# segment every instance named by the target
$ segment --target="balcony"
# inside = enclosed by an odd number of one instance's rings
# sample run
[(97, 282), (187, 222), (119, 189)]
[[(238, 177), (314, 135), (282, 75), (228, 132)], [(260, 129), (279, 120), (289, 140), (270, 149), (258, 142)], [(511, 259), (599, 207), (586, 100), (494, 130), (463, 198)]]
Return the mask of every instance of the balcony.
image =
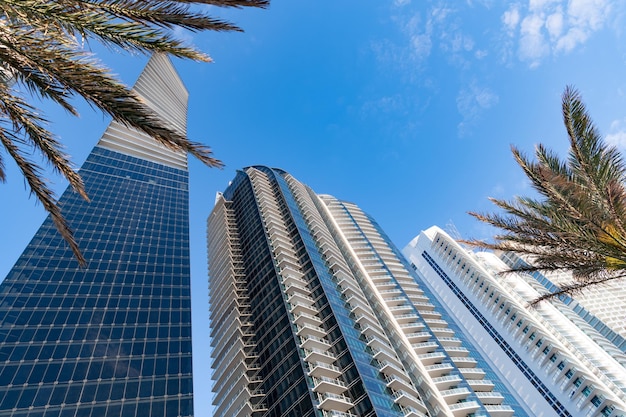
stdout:
[(386, 386), (396, 391), (402, 391), (413, 392), (416, 390), (413, 386), (409, 381), (402, 378), (396, 375), (391, 375), (386, 377)]
[(462, 375), (467, 379), (480, 379), (484, 378), (485, 374), (485, 371), (480, 368), (461, 368), (459, 369)]
[(391, 376), (398, 375), (404, 377), (408, 379), (406, 372), (403, 367), (399, 364), (392, 362), (388, 362), (380, 362), (380, 367), (379, 371), (383, 373), (387, 376)]
[(431, 337), (431, 333), (427, 332), (413, 332), (415, 333), (410, 333), (406, 334), (406, 336), (411, 343), (420, 343), (425, 342)]
[(504, 397), (498, 392), (476, 392), (477, 396), (484, 405), (501, 405), (504, 400)]
[(282, 271), (289, 269), (296, 270), (299, 268), (298, 262), (294, 260), (294, 258), (283, 256), (282, 256), (278, 258), (277, 264), (281, 272)]
[(370, 308), (365, 306), (359, 300), (358, 304), (357, 302), (351, 303), (352, 307), (350, 311), (356, 315), (357, 316), (361, 316), (365, 315), (372, 316), (372, 312)]
[(394, 314), (394, 317), (401, 316), (403, 316), (407, 314), (410, 314), (414, 312), (414, 307), (408, 304), (402, 304), (395, 306), (388, 309)]
[[(392, 297), (384, 298), (385, 303), (390, 307), (394, 307), (399, 306), (407, 302), (407, 298), (402, 296), (390, 296)], [(394, 294), (396, 294), (400, 292), (397, 290), (392, 290)]]
[(451, 356), (460, 357), (466, 357), (469, 355), (469, 351), (465, 348), (461, 347), (448, 346), (443, 347), (447, 353)]
[(428, 318), (424, 321), (432, 328), (440, 327), (445, 328), (447, 328), (448, 324), (446, 321), (438, 319), (430, 318)]
[(437, 328), (432, 328), (430, 329), (437, 338), (444, 337), (453, 337), (454, 335), (454, 331), (446, 327), (435, 327)]
[(394, 402), (400, 405), (403, 407), (408, 407), (413, 408), (423, 413), (427, 413), (427, 410), (425, 406), (422, 401), (413, 395), (405, 391), (400, 390), (393, 392)]
[(347, 390), (346, 384), (342, 381), (332, 378), (322, 377), (320, 378), (314, 378), (314, 386), (313, 391), (316, 392), (326, 393), (341, 394)]
[(322, 350), (316, 349), (311, 349), (309, 350), (305, 350), (305, 359), (307, 362), (314, 363), (321, 362), (330, 364), (336, 360), (336, 358), (334, 354), (330, 352)]
[(322, 328), (313, 325), (307, 324), (303, 324), (298, 327), (297, 335), (302, 337), (313, 336), (318, 338), (322, 338), (326, 336), (326, 331)]
[(493, 382), (490, 380), (483, 379), (477, 380), (469, 379), (467, 381), (470, 386), (474, 391), (481, 392), (487, 392), (492, 391), (495, 386)]
[(452, 412), (454, 417), (460, 417), (465, 416), (478, 410), (481, 406), (475, 401), (468, 401), (466, 402), (462, 402), (454, 404), (450, 404), (448, 407)]
[(451, 357), (452, 361), (460, 368), (471, 368), (476, 366), (477, 365), (477, 361), (475, 359), (467, 357)]
[(319, 407), (320, 409), (330, 411), (336, 411), (345, 412), (354, 406), (351, 401), (348, 397), (341, 395), (330, 393), (319, 393), (318, 396), (320, 402)]
[(419, 318), (416, 314), (412, 313), (410, 314), (405, 314), (394, 316), (394, 320), (401, 325), (405, 325), (410, 323), (413, 324), (411, 323), (421, 324), (418, 322)]
[(438, 343), (432, 342), (422, 342), (424, 343), (414, 344), (412, 346), (413, 350), (418, 354), (421, 354), (430, 353), (437, 349), (439, 347)]
[(285, 286), (296, 285), (302, 286), (306, 286), (308, 284), (301, 278), (303, 274), (291, 268), (286, 268), (281, 271), (281, 275), (283, 276), (283, 282)]
[(433, 378), (433, 381), (436, 386), (438, 390), (445, 390), (449, 389), (454, 386), (457, 386), (463, 379), (458, 375), (447, 375), (444, 376)]
[(485, 407), (491, 417), (509, 417), (514, 415), (514, 411), (510, 406), (506, 405), (485, 405)]
[(405, 333), (410, 333), (423, 330), (426, 326), (423, 323), (419, 322), (412, 322), (414, 323), (409, 323), (402, 325), (401, 326)]
[(440, 393), (444, 398), (448, 404), (452, 404), (461, 401), (465, 400), (470, 394), (470, 390), (464, 387), (463, 388), (447, 389), (449, 390), (440, 391)]
[(316, 378), (320, 378), (324, 377), (331, 378), (335, 378), (339, 377), (342, 373), (340, 369), (337, 366), (321, 362), (309, 363), (310, 372), (309, 370), (309, 375)]
[(432, 303), (428, 302), (418, 301), (413, 301), (413, 305), (422, 313), (428, 311), (433, 311), (435, 307)]
[(322, 413), (323, 417), (357, 417), (356, 415), (351, 413), (345, 412), (334, 411), (334, 410), (329, 411), (323, 410)]
[(426, 365), (426, 369), (429, 375), (433, 378), (442, 376), (448, 374), (455, 369), (453, 365), (449, 363), (438, 363), (440, 364), (435, 364), (427, 366)]
[(316, 349), (324, 350), (330, 348), (331, 345), (325, 340), (321, 338), (313, 336), (308, 336), (301, 338), (301, 347), (307, 350), (311, 350)]
[(458, 347), (462, 344), (461, 340), (455, 337), (442, 337), (437, 339), (444, 347)]
[(435, 352), (431, 353), (427, 353), (418, 355), (419, 360), (421, 361), (424, 366), (432, 365), (433, 364), (442, 362), (446, 357), (446, 355), (442, 352)]
[(287, 301), (292, 304), (296, 302), (300, 302), (304, 304), (311, 305), (315, 304), (315, 300), (311, 297), (307, 295), (298, 292), (294, 292), (290, 294), (287, 300)]
[(289, 295), (293, 295), (297, 293), (299, 293), (305, 296), (310, 296), (311, 292), (311, 290), (305, 286), (301, 284), (302, 283), (296, 284), (293, 283), (288, 285), (286, 283), (285, 286), (286, 287), (285, 292)]
[(384, 333), (377, 323), (376, 325), (372, 325), (368, 323), (362, 326), (361, 331), (362, 335), (363, 333), (367, 338), (375, 336), (380, 338), (385, 337)]
[(403, 417), (424, 417), (425, 415), (424, 413), (420, 412), (416, 409), (411, 407), (402, 407), (401, 405), (401, 412), (403, 413)]
[(301, 326), (308, 325), (319, 326), (323, 323), (319, 317), (305, 313), (301, 313), (299, 314), (294, 316), (294, 321), (297, 325)]
[(373, 357), (380, 362), (391, 362), (397, 364), (399, 367), (401, 364), (395, 353), (391, 352), (386, 349), (380, 349), (373, 348), (374, 353)]
[(291, 312), (295, 315), (301, 314), (303, 313), (311, 315), (315, 315), (317, 313), (317, 309), (315, 308), (310, 304), (306, 304), (300, 301), (295, 301), (291, 302), (290, 301), (291, 308)]
[(362, 315), (358, 317), (358, 318), (354, 321), (360, 325), (360, 326), (365, 327), (368, 325), (377, 326), (379, 325), (378, 321), (373, 317), (371, 315), (367, 314), (368, 315)]
[(383, 350), (383, 349), (390, 350), (391, 350), (390, 344), (387, 341), (387, 340), (377, 336), (369, 336), (365, 339), (367, 340), (367, 345), (374, 349)]

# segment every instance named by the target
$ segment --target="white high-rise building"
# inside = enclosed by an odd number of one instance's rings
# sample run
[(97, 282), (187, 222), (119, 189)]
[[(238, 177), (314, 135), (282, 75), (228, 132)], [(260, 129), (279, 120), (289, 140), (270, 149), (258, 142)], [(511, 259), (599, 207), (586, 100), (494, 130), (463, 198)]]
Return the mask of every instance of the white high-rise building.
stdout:
[(522, 417), (528, 415), (474, 346), (423, 284), (401, 254), (372, 219), (355, 205), (324, 195), (318, 195), (284, 171), (256, 165), (240, 171), (224, 193), (219, 195), (208, 222), (209, 283), (212, 342), (215, 417), (436, 417)]
[(516, 274), (497, 274), (509, 267), (495, 255), (488, 252), (472, 252), (461, 246), (439, 228), (433, 226), (411, 241), (404, 251), (412, 266), (424, 278), (424, 282), (468, 335), (494, 368), (499, 372), (511, 391), (527, 408), (529, 413), (538, 416), (626, 416), (626, 373), (624, 353), (570, 307), (559, 301), (542, 303), (533, 307), (528, 303), (539, 296), (537, 280)]
[[(606, 346), (607, 351), (616, 356), (626, 359), (626, 279), (622, 279), (595, 286), (591, 286), (573, 296), (565, 295), (559, 297), (561, 303), (555, 304), (562, 312), (578, 323), (580, 327), (585, 329), (591, 327), (606, 339), (598, 342), (605, 346), (607, 341), (614, 346)], [(559, 291), (562, 285), (572, 282), (572, 274), (568, 272), (552, 272), (546, 273), (534, 272), (520, 276), (524, 279), (540, 293), (555, 292)], [(519, 256), (510, 252), (497, 254), (511, 269), (527, 263)], [(591, 332), (591, 337), (597, 340), (595, 332)], [(626, 360), (620, 362), (626, 366)], [(617, 353), (615, 349), (622, 352)]]

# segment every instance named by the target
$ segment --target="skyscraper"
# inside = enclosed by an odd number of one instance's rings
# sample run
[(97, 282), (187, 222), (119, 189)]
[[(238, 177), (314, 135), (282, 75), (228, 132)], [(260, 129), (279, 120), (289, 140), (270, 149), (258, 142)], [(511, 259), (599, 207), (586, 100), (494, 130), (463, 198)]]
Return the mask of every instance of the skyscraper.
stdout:
[[(191, 333), (188, 216), (188, 177), (185, 155), (156, 145), (152, 139), (113, 121), (80, 170), (91, 202), (86, 202), (70, 189), (64, 191), (59, 203), (88, 262), (82, 269), (48, 217), (0, 286), (0, 416), (31, 417), (129, 417), (133, 416), (171, 417), (192, 415)], [(186, 131), (187, 92), (167, 56), (154, 55), (135, 84), (135, 90), (157, 114), (182, 132)]]
[[(562, 311), (572, 312), (579, 316), (619, 350), (626, 354), (626, 288), (623, 280), (607, 281), (604, 285), (591, 286), (579, 293), (574, 297), (567, 295), (563, 295), (558, 298), (563, 303), (554, 303)], [(571, 272), (560, 271), (562, 272), (543, 273), (537, 272), (522, 275), (521, 278), (525, 280), (542, 294), (549, 292), (556, 292), (560, 290), (560, 285), (564, 282), (572, 282)], [(499, 258), (511, 268), (527, 263), (519, 256), (509, 252), (499, 254)]]
[(208, 222), (209, 284), (215, 408), (214, 417), (255, 416), (337, 416), (415, 417), (420, 416), (526, 416), (524, 411), (436, 300), (374, 221), (353, 204), (315, 193), (282, 170), (256, 166), (241, 170), (223, 194), (219, 194)]
[(535, 290), (541, 285), (530, 276), (518, 274), (497, 274), (507, 268), (493, 253), (467, 251), (438, 227), (431, 227), (410, 242), (403, 251), (413, 266), (422, 275), (423, 281), (445, 304), (451, 315), (465, 328), (469, 330), (469, 335), (495, 369), (503, 374), (511, 392), (516, 394), (534, 416), (626, 416), (626, 374), (624, 353), (581, 317), (569, 306), (559, 301), (547, 302), (531, 307), (529, 303), (541, 294)]

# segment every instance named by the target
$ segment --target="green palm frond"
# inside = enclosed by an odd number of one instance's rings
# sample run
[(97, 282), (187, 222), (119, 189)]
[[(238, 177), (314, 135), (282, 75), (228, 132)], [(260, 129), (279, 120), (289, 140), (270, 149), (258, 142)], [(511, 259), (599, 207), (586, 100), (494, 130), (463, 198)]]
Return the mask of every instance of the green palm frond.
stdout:
[(511, 201), (491, 199), (503, 214), (487, 214), (471, 212), (472, 216), (501, 230), (492, 242), (473, 240), (463, 241), (471, 245), (499, 251), (511, 251), (530, 257), (532, 264), (514, 269), (526, 272), (572, 271), (575, 282), (564, 287), (558, 293), (542, 295), (536, 302), (565, 293), (578, 292), (591, 285), (596, 285), (624, 277), (626, 273), (626, 188), (624, 184), (626, 165), (621, 154), (616, 148), (605, 143), (589, 116), (578, 92), (569, 86), (563, 95), (562, 104), (563, 118), (570, 142), (570, 149), (567, 159), (561, 160), (558, 155), (540, 144), (535, 148), (535, 160), (531, 160), (513, 146), (512, 150), (516, 161), (529, 179), (539, 198), (517, 197)]
[[(211, 149), (207, 146), (190, 140), (174, 128), (166, 124), (135, 95), (104, 67), (85, 47), (92, 40), (127, 51), (143, 53), (157, 52), (198, 61), (211, 61), (207, 55), (187, 44), (176, 35), (176, 30), (180, 28), (191, 31), (242, 31), (237, 25), (210, 16), (203, 12), (208, 6), (231, 7), (268, 7), (269, 0), (201, 0), (195, 1), (126, 0), (0, 0), (0, 140), (6, 152), (17, 164), (31, 190), (51, 216), (59, 231), (68, 242), (81, 264), (85, 263), (68, 225), (56, 204), (56, 198), (41, 175), (42, 168), (23, 156), (35, 149), (53, 168), (67, 179), (72, 187), (83, 197), (87, 198), (80, 176), (74, 170), (68, 156), (63, 153), (61, 144), (47, 128), (47, 122), (38, 110), (28, 105), (23, 92), (52, 101), (73, 115), (79, 114), (71, 102), (76, 97), (81, 97), (94, 107), (104, 112), (123, 124), (142, 131), (167, 147), (189, 153), (210, 167), (221, 167), (223, 163), (213, 157)], [(0, 180), (5, 181), (4, 161), (0, 157)]]

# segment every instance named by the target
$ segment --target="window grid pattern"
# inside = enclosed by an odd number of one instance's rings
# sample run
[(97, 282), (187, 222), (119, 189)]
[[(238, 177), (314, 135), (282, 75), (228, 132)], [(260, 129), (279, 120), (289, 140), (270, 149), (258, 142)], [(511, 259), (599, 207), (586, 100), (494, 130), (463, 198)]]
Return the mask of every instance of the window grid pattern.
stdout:
[(0, 287), (0, 416), (29, 417), (119, 417), (141, 416), (167, 417), (192, 416), (190, 280), (188, 222), (188, 173), (184, 170), (167, 167), (96, 146), (80, 171), (91, 202), (86, 202), (69, 188), (62, 196), (59, 203), (88, 262), (87, 268), (80, 268), (66, 244), (58, 234), (50, 218), (46, 219)]
[(509, 344), (474, 305), (458, 286), (449, 277), (430, 255), (424, 251), (422, 256), (444, 282), (453, 292), (468, 310), (479, 322), (482, 326), (524, 375), (536, 388), (540, 394), (560, 416), (571, 417), (571, 415), (560, 401), (554, 396), (550, 390), (532, 370), (528, 367), (524, 361)]

